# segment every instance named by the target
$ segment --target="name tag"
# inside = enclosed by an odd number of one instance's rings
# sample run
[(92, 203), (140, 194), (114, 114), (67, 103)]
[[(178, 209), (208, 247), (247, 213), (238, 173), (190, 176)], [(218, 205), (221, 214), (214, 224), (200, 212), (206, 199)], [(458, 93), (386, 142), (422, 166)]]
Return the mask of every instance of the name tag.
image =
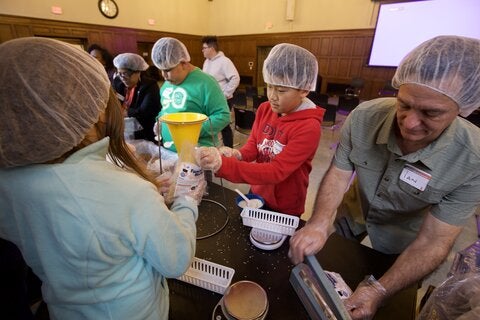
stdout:
[(424, 191), (427, 185), (431, 178), (430, 174), (411, 165), (406, 164), (400, 175), (400, 180), (401, 180), (421, 191)]

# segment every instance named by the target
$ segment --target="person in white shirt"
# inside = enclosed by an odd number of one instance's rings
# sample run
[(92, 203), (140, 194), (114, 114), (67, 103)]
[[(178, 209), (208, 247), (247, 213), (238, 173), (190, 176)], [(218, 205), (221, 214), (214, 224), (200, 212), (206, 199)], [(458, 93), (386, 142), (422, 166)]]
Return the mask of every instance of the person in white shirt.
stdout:
[[(218, 48), (217, 36), (206, 36), (202, 38), (202, 51), (205, 58), (203, 66), (203, 71), (213, 76), (219, 84), (231, 110), (232, 106), (230, 102), (233, 95), (240, 82), (240, 77), (238, 72), (232, 61), (221, 51)], [(221, 131), (224, 145), (229, 147), (233, 147), (233, 133), (230, 125), (228, 125)]]

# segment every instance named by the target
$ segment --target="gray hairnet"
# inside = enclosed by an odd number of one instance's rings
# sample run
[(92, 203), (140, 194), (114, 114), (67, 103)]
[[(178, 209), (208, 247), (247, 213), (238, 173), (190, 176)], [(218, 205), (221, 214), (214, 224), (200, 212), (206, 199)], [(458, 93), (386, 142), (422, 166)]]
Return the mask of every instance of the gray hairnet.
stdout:
[(128, 69), (135, 71), (144, 71), (148, 69), (149, 65), (145, 62), (144, 58), (137, 54), (131, 53), (123, 53), (116, 56), (113, 61), (114, 65), (117, 68)]
[(152, 60), (157, 67), (161, 70), (165, 70), (170, 69), (176, 66), (182, 62), (190, 62), (190, 56), (187, 49), (183, 43), (178, 40), (174, 38), (169, 37), (165, 37), (158, 40), (154, 45), (152, 49)]
[(291, 44), (285, 43), (274, 46), (264, 62), (263, 69), (263, 76), (265, 83), (272, 85), (288, 87), (312, 91), (315, 91), (318, 71), (318, 64), (314, 55), (304, 48)]
[(103, 66), (86, 52), (60, 41), (43, 38), (20, 38), (0, 44), (0, 101), (2, 113), (2, 124), (0, 128), (0, 168), (13, 167), (44, 162), (56, 159), (78, 145), (93, 126), (98, 121), (100, 112), (106, 109), (109, 96), (110, 82)]
[(401, 62), (392, 80), (392, 85), (397, 89), (404, 84), (418, 84), (430, 88), (451, 98), (459, 107), (461, 116), (467, 116), (480, 106), (480, 40), (471, 38), (456, 36), (439, 36), (424, 42), (411, 51)]

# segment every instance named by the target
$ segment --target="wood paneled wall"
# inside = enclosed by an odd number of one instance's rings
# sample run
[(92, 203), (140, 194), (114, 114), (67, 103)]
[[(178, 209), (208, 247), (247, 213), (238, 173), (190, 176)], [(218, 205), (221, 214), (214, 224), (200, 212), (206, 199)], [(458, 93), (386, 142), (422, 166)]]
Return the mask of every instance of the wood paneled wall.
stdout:
[[(368, 99), (378, 97), (378, 92), (393, 76), (396, 68), (368, 67), (367, 63), (373, 36), (374, 29), (325, 31), (290, 33), (222, 37), (219, 41), (221, 48), (232, 60), (242, 76), (252, 76), (254, 84), (261, 83), (261, 79), (256, 79), (257, 69), (262, 67), (257, 65), (257, 47), (267, 47), (284, 42), (296, 44), (309, 50), (317, 57), (319, 65), (319, 73), (322, 78), (321, 91), (325, 93), (329, 83), (340, 84), (349, 84), (353, 77), (360, 77), (365, 79), (365, 87), (362, 91), (361, 98)], [(252, 71), (248, 65), (249, 61), (255, 62)]]
[[(395, 68), (367, 67), (367, 61), (373, 37), (373, 29), (354, 30), (322, 31), (268, 34), (227, 36), (219, 37), (219, 42), (221, 49), (234, 62), (241, 76), (251, 80), (252, 85), (262, 84), (262, 79), (257, 79), (258, 70), (257, 51), (259, 47), (270, 47), (283, 42), (293, 43), (308, 49), (317, 57), (319, 64), (319, 73), (322, 78), (321, 92), (326, 92), (329, 83), (340, 84), (348, 84), (352, 77), (361, 77), (365, 79), (365, 87), (362, 91), (361, 98), (368, 99), (377, 97), (379, 89), (394, 76)], [(201, 40), (200, 36), (115, 27), (65, 22), (50, 20), (0, 15), (0, 42), (20, 37), (33, 36), (42, 36), (78, 41), (86, 47), (92, 43), (96, 43), (105, 47), (114, 55), (123, 52), (137, 52), (142, 55), (150, 62), (150, 57), (143, 54), (149, 54), (155, 41), (162, 37), (169, 36), (175, 37), (184, 42), (189, 50), (193, 64), (201, 67), (203, 63), (203, 57), (201, 51)], [(254, 62), (253, 68), (249, 68), (249, 62)]]
[[(153, 45), (159, 38), (167, 36), (174, 37), (180, 40), (191, 50), (192, 58), (192, 62), (196, 64), (203, 63), (203, 56), (201, 52), (201, 37), (193, 35), (181, 34), (115, 27), (96, 25), (75, 23), (41, 19), (0, 15), (0, 43), (14, 38), (35, 36), (55, 38), (76, 43), (81, 43), (85, 48), (94, 43), (98, 44), (104, 47), (114, 55), (126, 52), (136, 52), (143, 53), (147, 48), (149, 53)], [(139, 48), (138, 43), (143, 43), (143, 48)], [(151, 60), (148, 56), (145, 60)]]

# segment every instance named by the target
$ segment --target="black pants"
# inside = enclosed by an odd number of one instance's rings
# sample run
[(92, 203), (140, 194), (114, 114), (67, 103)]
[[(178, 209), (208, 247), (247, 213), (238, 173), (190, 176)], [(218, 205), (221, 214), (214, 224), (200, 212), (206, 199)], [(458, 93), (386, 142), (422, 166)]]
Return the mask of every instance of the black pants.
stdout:
[[(230, 120), (229, 123), (221, 132), (224, 146), (228, 146), (227, 147), (233, 148), (233, 132), (230, 126)], [(232, 106), (230, 100), (231, 100), (230, 98), (227, 102), (229, 106), (229, 110), (231, 111), (232, 110)]]
[(5, 319), (14, 319), (29, 320), (34, 319), (33, 315), (30, 309), (29, 285), (28, 281), (29, 269), (25, 263), (19, 249), (12, 243), (6, 240), (0, 239), (0, 314), (0, 318)]

